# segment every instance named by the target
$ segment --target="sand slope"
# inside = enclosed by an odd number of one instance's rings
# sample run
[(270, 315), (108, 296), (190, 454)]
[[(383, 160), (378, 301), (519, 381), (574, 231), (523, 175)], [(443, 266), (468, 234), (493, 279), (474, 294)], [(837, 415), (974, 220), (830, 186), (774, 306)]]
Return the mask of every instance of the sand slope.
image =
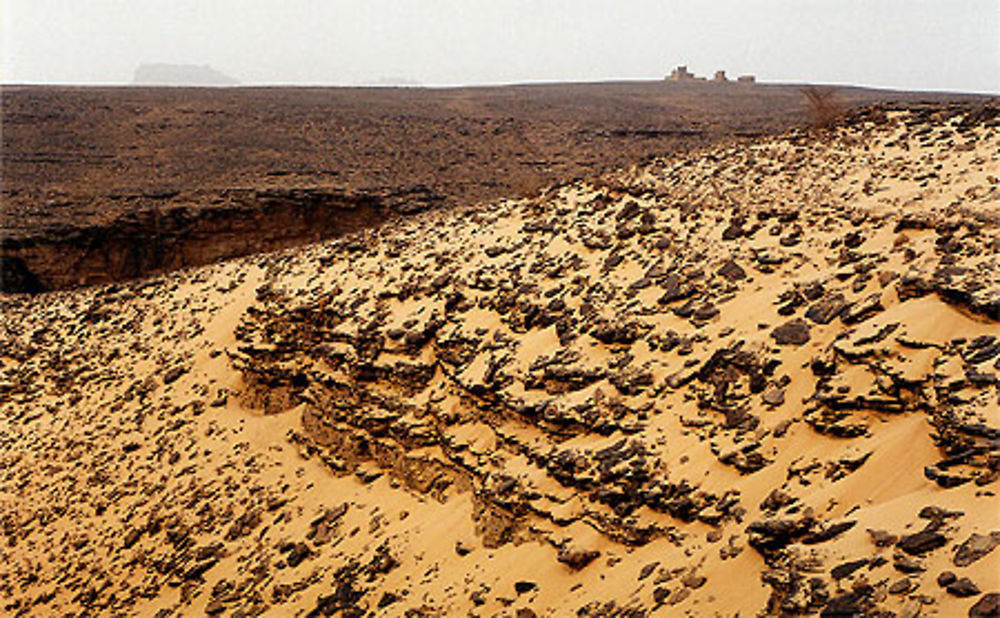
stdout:
[(996, 114), (924, 109), (915, 112), (874, 110), (822, 138), (797, 132), (754, 144), (666, 159), (493, 207), (421, 215), (338, 241), (133, 283), (29, 298), (5, 297), (0, 325), (0, 598), (11, 615), (582, 615), (964, 615), (989, 609), (1000, 589), (1000, 515), (995, 491), (1000, 463), (1000, 227), (1000, 134)]

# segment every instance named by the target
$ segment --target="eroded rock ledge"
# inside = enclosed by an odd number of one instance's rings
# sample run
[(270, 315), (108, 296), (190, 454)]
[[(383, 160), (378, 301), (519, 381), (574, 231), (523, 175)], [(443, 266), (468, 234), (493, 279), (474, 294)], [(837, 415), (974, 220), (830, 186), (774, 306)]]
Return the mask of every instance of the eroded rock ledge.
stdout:
[(0, 292), (21, 292), (34, 293), (132, 279), (259, 252), (271, 251), (336, 237), (380, 224), (391, 214), (379, 198), (322, 189), (269, 189), (265, 190), (233, 189), (216, 195), (176, 196), (137, 196), (120, 198), (133, 203), (134, 211), (107, 222), (97, 221), (81, 227), (45, 229), (31, 235), (5, 237), (0, 244)]

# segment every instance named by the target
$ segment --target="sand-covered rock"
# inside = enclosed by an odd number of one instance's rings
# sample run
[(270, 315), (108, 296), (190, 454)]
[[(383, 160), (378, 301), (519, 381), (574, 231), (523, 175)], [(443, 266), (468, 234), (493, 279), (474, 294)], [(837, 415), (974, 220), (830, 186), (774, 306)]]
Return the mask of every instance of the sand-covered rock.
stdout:
[(0, 301), (0, 597), (8, 614), (258, 615), (811, 615), (992, 615), (1000, 587), (996, 490), (1000, 464), (1000, 224), (1000, 131), (996, 111), (867, 110), (826, 135), (800, 133), (662, 160), (485, 207), (426, 213), (334, 241), (131, 283)]

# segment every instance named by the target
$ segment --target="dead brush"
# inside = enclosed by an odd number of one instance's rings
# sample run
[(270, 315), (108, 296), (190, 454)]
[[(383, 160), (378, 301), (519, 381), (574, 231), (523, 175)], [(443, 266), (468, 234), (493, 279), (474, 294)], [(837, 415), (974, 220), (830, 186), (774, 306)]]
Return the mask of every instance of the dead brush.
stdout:
[(844, 114), (844, 107), (836, 93), (835, 89), (827, 87), (808, 86), (799, 90), (805, 98), (812, 126), (817, 129), (824, 130), (832, 128)]

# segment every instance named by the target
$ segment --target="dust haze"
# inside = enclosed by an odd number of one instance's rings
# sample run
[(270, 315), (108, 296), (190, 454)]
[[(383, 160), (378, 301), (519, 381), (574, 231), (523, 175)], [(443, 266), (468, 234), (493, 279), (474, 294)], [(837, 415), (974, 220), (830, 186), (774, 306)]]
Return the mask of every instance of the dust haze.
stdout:
[(246, 85), (460, 85), (544, 81), (585, 81), (658, 78), (680, 63), (703, 75), (723, 68), (731, 74), (754, 73), (764, 81), (846, 83), (889, 88), (996, 93), (1000, 87), (1000, 1), (974, 0), (960, 2), (881, 0), (816, 1), (768, 0), (703, 2), (639, 0), (624, 3), (601, 0), (529, 2), (524, 0), (322, 2), (314, 0), (123, 1), (105, 0), (71, 3), (54, 0), (7, 0), (3, 10), (3, 83), (129, 84), (138, 65), (153, 63), (206, 65)]

